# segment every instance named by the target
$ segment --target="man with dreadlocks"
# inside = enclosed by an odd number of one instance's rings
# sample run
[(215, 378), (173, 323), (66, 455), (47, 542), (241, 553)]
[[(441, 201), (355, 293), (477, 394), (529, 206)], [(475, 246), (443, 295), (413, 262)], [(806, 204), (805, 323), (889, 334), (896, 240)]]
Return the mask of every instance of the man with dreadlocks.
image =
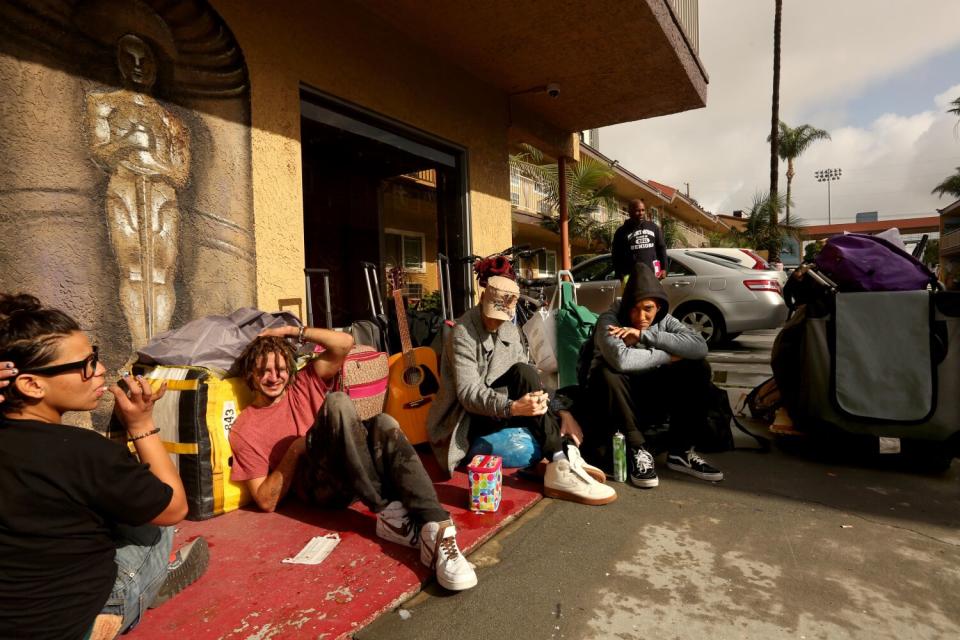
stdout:
[[(245, 481), (257, 505), (264, 511), (274, 511), (279, 503), (291, 490), (302, 500), (322, 507), (342, 509), (358, 499), (377, 515), (376, 533), (383, 539), (419, 549), (422, 563), (434, 568), (440, 585), (453, 591), (469, 589), (477, 584), (476, 573), (457, 548), (456, 530), (448, 512), (441, 507), (431, 481), (418, 456), (393, 418), (383, 413), (363, 423), (347, 393), (331, 391), (331, 385), (354, 341), (349, 334), (318, 328), (283, 327), (267, 329), (246, 348), (238, 360), (238, 369), (255, 395), (253, 403), (243, 410), (229, 433), (234, 460), (231, 479)], [(297, 373), (294, 349), (288, 339), (313, 342), (323, 348), (320, 356)]]

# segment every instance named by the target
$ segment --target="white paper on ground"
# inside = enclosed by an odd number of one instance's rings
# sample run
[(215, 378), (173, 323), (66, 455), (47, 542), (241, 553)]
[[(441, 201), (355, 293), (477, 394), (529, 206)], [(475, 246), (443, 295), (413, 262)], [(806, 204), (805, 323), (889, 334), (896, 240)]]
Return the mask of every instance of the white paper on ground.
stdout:
[(329, 555), (340, 542), (340, 536), (336, 533), (331, 533), (324, 536), (319, 536), (312, 538), (302, 550), (295, 557), (282, 559), (282, 563), (315, 565), (319, 564), (329, 556)]

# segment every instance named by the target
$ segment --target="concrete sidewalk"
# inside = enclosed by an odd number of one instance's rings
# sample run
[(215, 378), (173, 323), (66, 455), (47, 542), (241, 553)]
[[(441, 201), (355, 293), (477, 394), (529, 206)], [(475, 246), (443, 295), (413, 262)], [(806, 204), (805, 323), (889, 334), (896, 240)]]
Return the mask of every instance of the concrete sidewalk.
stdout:
[(725, 482), (712, 485), (670, 472), (661, 462), (661, 487), (646, 491), (619, 484), (620, 500), (597, 509), (547, 499), (471, 556), (480, 569), (480, 586), (453, 598), (423, 593), (402, 606), (410, 615), (389, 612), (354, 637), (363, 639), (474, 638), (586, 639), (591, 638), (960, 638), (960, 460), (946, 474), (933, 476), (833, 463), (809, 451), (788, 455), (778, 449), (768, 453), (737, 451), (709, 457), (726, 472)]

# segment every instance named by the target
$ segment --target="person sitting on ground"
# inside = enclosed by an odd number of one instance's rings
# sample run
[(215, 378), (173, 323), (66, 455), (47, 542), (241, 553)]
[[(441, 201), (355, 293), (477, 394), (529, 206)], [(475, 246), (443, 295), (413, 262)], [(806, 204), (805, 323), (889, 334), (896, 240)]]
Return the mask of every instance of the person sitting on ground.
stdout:
[[(393, 418), (383, 413), (363, 423), (347, 393), (332, 390), (334, 380), (354, 342), (349, 334), (325, 329), (287, 326), (267, 329), (246, 347), (238, 360), (238, 369), (255, 395), (254, 402), (240, 413), (229, 434), (234, 460), (231, 479), (245, 482), (259, 508), (270, 513), (292, 489), (295, 495), (310, 504), (327, 508), (345, 508), (358, 499), (377, 516), (376, 533), (384, 540), (420, 549), (421, 562), (435, 570), (438, 583), (448, 590), (465, 590), (477, 585), (477, 576), (456, 545), (456, 530), (448, 512), (441, 507), (431, 481), (419, 457)], [(322, 354), (297, 372), (294, 349), (287, 337), (314, 343), (324, 348)]]
[(610, 428), (622, 432), (626, 439), (630, 483), (637, 487), (650, 488), (658, 485), (653, 451), (647, 448), (647, 436), (653, 431), (654, 421), (669, 417), (669, 429), (664, 436), (668, 468), (708, 481), (721, 481), (724, 475), (694, 452), (694, 446), (698, 431), (707, 423), (707, 392), (711, 378), (710, 368), (706, 362), (707, 346), (702, 336), (669, 314), (669, 302), (660, 282), (648, 265), (638, 263), (628, 280), (622, 298), (599, 317), (594, 336), (596, 346), (588, 384), (588, 396), (603, 413)]
[(526, 346), (512, 320), (519, 294), (517, 283), (503, 275), (489, 278), (480, 303), (461, 316), (445, 340), (440, 366), (441, 386), (428, 414), (428, 435), (440, 465), (450, 473), (462, 462), (474, 440), (508, 427), (525, 427), (538, 443), (548, 463), (544, 478), (544, 495), (592, 505), (606, 504), (616, 499), (616, 492), (603, 482), (604, 472), (585, 463), (579, 452), (580, 429), (570, 412), (551, 409), (549, 396), (543, 389), (537, 370), (530, 362)]
[(92, 412), (104, 393), (106, 369), (100, 364), (98, 351), (71, 317), (59, 310), (44, 307), (34, 296), (0, 294), (0, 362), (5, 363), (0, 395), (0, 575), (0, 638), (85, 638), (97, 622), (98, 635), (109, 637), (135, 626), (147, 606), (158, 606), (200, 576), (207, 566), (208, 548), (201, 537), (171, 556), (174, 526), (187, 515), (187, 501), (179, 474), (161, 442), (152, 417), (152, 406), (164, 395), (165, 387), (154, 393), (146, 380), (125, 376), (126, 391), (115, 385), (108, 389), (115, 397), (115, 410), (137, 452), (138, 462), (124, 445), (111, 441), (94, 431), (61, 423), (66, 411)]

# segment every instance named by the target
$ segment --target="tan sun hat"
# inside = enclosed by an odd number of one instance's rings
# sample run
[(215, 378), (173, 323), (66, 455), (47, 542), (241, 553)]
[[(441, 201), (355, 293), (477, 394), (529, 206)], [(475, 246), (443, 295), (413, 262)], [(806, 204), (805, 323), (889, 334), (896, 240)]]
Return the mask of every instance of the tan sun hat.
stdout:
[(508, 278), (500, 276), (492, 276), (488, 281), (481, 298), (482, 310), (483, 315), (489, 318), (508, 321), (513, 319), (520, 291), (516, 282)]

